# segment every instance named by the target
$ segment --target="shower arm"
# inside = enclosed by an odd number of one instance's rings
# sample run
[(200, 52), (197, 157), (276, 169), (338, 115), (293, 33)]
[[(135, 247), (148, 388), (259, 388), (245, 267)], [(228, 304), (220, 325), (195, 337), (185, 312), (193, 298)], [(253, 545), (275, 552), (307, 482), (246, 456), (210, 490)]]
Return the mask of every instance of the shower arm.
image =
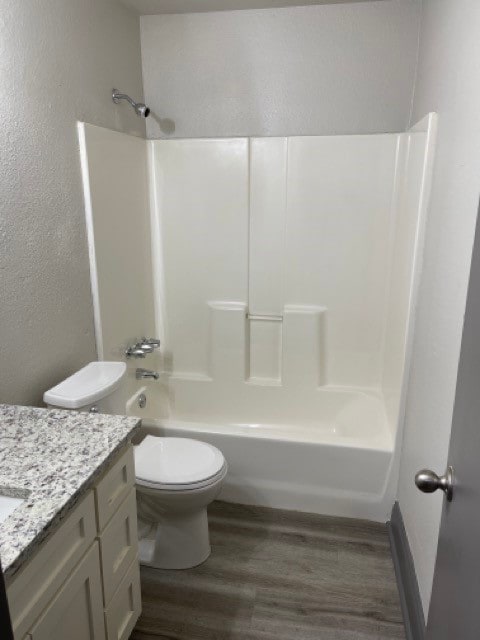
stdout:
[(134, 108), (136, 108), (137, 104), (131, 97), (126, 94), (119, 93), (116, 89), (113, 89), (112, 94), (112, 100), (116, 103), (118, 104), (121, 100), (124, 100), (128, 101), (130, 105)]
[(114, 89), (112, 91), (112, 99), (115, 104), (117, 104), (122, 100), (127, 101), (133, 108), (136, 114), (141, 117), (146, 118), (150, 115), (150, 108), (143, 103), (139, 102), (135, 102), (129, 95), (121, 93), (118, 90)]

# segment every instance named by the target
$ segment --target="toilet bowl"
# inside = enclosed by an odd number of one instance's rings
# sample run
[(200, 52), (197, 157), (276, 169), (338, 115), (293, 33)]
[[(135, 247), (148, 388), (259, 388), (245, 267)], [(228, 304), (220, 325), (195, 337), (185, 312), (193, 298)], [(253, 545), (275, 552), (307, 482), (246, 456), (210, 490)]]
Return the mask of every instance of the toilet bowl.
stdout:
[(221, 452), (215, 447), (206, 443), (186, 438), (163, 438), (149, 435), (135, 449), (135, 456), (140, 562), (146, 565), (164, 569), (185, 569), (201, 564), (209, 557), (211, 549), (209, 541), (207, 507), (218, 495), (227, 472), (227, 464)]
[[(210, 554), (207, 507), (218, 495), (227, 472), (227, 464), (221, 452), (215, 447), (206, 443), (186, 438), (168, 438), (148, 435), (134, 450), (135, 456), (137, 503), (139, 526), (139, 548), (140, 562), (149, 566), (167, 569), (183, 569), (195, 566), (205, 561)], [(125, 413), (125, 399), (123, 389), (126, 370), (125, 362), (93, 362), (43, 394), (48, 407), (119, 414)]]

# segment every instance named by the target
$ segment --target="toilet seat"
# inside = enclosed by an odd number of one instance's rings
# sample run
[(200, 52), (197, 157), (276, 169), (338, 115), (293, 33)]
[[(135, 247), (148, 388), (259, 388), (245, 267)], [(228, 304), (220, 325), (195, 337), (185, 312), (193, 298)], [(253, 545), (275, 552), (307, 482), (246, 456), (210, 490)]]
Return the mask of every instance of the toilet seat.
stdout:
[(148, 435), (139, 445), (135, 446), (135, 457), (136, 483), (141, 486), (161, 491), (185, 491), (199, 489), (214, 484), (225, 476), (227, 467), (223, 454), (213, 445), (188, 438), (161, 437)]

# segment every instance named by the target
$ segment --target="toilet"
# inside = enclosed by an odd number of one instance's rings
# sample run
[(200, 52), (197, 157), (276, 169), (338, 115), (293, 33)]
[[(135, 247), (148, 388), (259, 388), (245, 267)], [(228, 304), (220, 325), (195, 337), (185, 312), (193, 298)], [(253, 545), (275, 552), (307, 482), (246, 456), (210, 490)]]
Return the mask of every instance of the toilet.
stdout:
[(139, 530), (139, 550), (141, 563), (158, 568), (171, 569), (185, 569), (201, 564), (210, 556), (207, 507), (218, 495), (227, 472), (227, 464), (221, 452), (212, 445), (188, 438), (160, 437), (148, 435), (135, 449), (135, 460)]
[[(186, 569), (200, 564), (208, 558), (211, 552), (208, 527), (207, 507), (218, 495), (227, 472), (227, 464), (221, 451), (209, 444), (189, 438), (165, 437), (147, 435), (134, 449), (136, 478), (140, 564), (165, 569)], [(126, 367), (124, 362), (92, 362), (62, 382), (44, 393), (44, 402), (48, 407), (123, 415), (125, 411), (124, 386)]]

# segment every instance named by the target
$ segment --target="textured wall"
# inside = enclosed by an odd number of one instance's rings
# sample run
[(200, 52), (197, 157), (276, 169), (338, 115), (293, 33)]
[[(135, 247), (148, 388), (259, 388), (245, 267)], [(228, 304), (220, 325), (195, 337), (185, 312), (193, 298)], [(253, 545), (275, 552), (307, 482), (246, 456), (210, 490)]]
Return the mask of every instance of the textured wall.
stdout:
[(384, 0), (371, 2), (276, 9), (177, 15), (145, 16), (141, 18), (142, 52), (145, 95), (155, 115), (147, 123), (148, 137), (272, 136), (405, 131), (409, 119), (417, 50), (419, 5), (415, 0)]
[(425, 612), (429, 605), (442, 505), (442, 494), (424, 495), (414, 488), (413, 479), (415, 472), (425, 466), (442, 473), (446, 465), (455, 392), (457, 370), (475, 224), (479, 200), (480, 152), (480, 88), (478, 82), (480, 51), (478, 28), (480, 21), (480, 3), (469, 0), (424, 0), (420, 52), (412, 121), (416, 121), (429, 111), (437, 111), (439, 115), (437, 146), (431, 198), (427, 223), (423, 273), (420, 289), (408, 399), (399, 489), (399, 499), (413, 554)]
[(221, 11), (229, 10), (269, 8), (291, 6), (302, 6), (314, 4), (331, 4), (337, 2), (363, 2), (366, 0), (119, 0), (125, 5), (132, 8), (142, 15), (153, 14), (169, 14), (200, 12)]
[(108, 94), (114, 85), (139, 97), (142, 93), (138, 18), (114, 0), (49, 0), (26, 2), (15, 0), (0, 0), (0, 82), (2, 89), (0, 114), (0, 402), (39, 404), (44, 390), (96, 356), (95, 351), (82, 188), (76, 126), (77, 119), (141, 135), (145, 126), (126, 105), (114, 106)]

